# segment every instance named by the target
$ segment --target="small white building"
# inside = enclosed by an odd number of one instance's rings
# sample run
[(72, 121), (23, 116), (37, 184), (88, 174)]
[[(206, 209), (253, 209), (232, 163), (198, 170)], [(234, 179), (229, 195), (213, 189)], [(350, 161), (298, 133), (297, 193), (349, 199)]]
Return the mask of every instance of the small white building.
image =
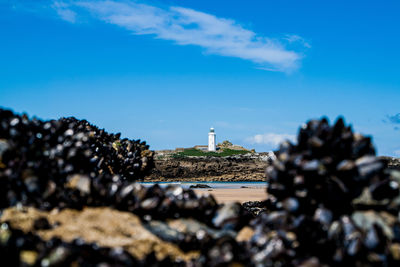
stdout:
[(210, 128), (210, 131), (208, 135), (208, 151), (216, 151), (216, 136), (214, 128)]

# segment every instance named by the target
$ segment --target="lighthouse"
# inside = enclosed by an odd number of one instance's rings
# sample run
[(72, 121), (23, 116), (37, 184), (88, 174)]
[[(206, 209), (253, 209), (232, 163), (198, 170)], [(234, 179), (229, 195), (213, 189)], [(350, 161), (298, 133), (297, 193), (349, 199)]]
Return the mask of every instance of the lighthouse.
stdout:
[(214, 129), (215, 128), (210, 128), (210, 131), (208, 135), (208, 151), (216, 151), (216, 135)]

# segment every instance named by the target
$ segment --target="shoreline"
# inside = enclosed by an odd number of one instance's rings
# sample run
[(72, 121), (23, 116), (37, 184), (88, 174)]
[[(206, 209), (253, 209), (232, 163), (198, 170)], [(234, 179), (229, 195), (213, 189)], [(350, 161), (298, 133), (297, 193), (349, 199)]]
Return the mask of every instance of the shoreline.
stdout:
[(154, 183), (182, 183), (187, 184), (194, 183), (192, 184), (200, 183), (198, 184), (213, 183), (259, 183), (263, 183), (267, 184), (267, 181), (263, 180), (259, 181), (247, 180), (241, 180), (235, 181), (237, 180), (232, 181), (224, 180), (200, 180), (202, 181), (194, 180), (142, 180), (144, 181), (139, 181), (139, 183), (149, 184)]
[(193, 177), (186, 179), (179, 179), (179, 180), (175, 178), (156, 178), (146, 177), (140, 182), (158, 182), (156, 183), (163, 182), (186, 182), (190, 183), (203, 182), (266, 182), (265, 178), (262, 179), (249, 177), (250, 178), (244, 178), (238, 179), (234, 178), (218, 177), (203, 177), (193, 178)]
[[(203, 195), (211, 195), (215, 198), (218, 203), (223, 204), (229, 202), (237, 202), (242, 203), (250, 201), (262, 201), (267, 198), (267, 194), (266, 190), (267, 184), (265, 181), (261, 182), (251, 181), (236, 181), (232, 182), (228, 181), (197, 181), (193, 182), (185, 181), (180, 180), (180, 181), (175, 180), (173, 181), (165, 181), (159, 182), (161, 188), (170, 184), (175, 184), (180, 186), (183, 188), (188, 188), (193, 190), (197, 195), (199, 197)], [(141, 185), (148, 186), (159, 183), (157, 182), (142, 182)], [(209, 186), (202, 188), (190, 188), (191, 185), (202, 185)]]
[(221, 188), (213, 189), (214, 188), (206, 189), (194, 189), (195, 193), (199, 196), (206, 195), (213, 195), (219, 204), (230, 202), (238, 202), (243, 203), (249, 201), (261, 201), (266, 199), (267, 195), (266, 188), (262, 187), (258, 187), (256, 188), (241, 188), (235, 189), (227, 188), (219, 189)]

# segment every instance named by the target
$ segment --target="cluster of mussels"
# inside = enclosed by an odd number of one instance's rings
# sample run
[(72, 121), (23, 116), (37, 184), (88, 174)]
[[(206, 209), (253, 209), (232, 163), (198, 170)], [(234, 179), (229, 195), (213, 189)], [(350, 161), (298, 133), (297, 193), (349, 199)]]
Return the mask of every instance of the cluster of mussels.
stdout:
[(80, 179), (79, 184), (82, 188), (88, 187), (89, 182), (100, 176), (107, 177), (118, 175), (120, 179), (130, 181), (142, 178), (152, 166), (152, 154), (145, 142), (124, 139), (120, 140), (120, 134), (110, 134), (90, 124), (86, 121), (73, 118), (63, 118), (58, 120), (44, 121), (35, 118), (30, 119), (25, 115), (20, 116), (8, 110), (0, 109), (0, 208), (20, 203), (24, 205), (32, 205), (47, 209), (60, 205), (69, 205), (69, 201), (74, 202), (77, 193), (72, 190), (64, 192), (64, 184), (73, 184), (75, 175), (79, 174), (86, 175), (86, 179)]
[[(0, 109), (0, 209), (12, 206), (32, 206), (45, 210), (69, 208), (80, 209), (86, 206), (105, 206), (134, 213), (142, 219), (148, 229), (164, 240), (175, 243), (184, 251), (195, 250), (207, 247), (217, 239), (224, 236), (234, 239), (234, 233), (248, 223), (252, 217), (240, 204), (218, 205), (212, 196), (197, 196), (194, 191), (175, 186), (162, 188), (157, 185), (146, 187), (134, 181), (142, 178), (151, 167), (152, 153), (144, 142), (119, 139), (120, 135), (109, 134), (88, 123), (74, 118), (64, 118), (47, 122), (36, 119), (29, 120), (26, 115), (20, 116), (9, 111)], [(0, 233), (0, 254), (10, 261), (25, 265), (24, 252), (40, 254), (32, 265), (40, 264), (40, 260), (55, 257), (63, 264), (74, 262), (89, 264), (86, 259), (80, 260), (85, 255), (99, 255), (95, 244), (48, 242), (41, 241), (38, 236), (26, 235), (3, 224), (7, 229)], [(129, 262), (125, 251), (115, 255), (112, 249), (101, 248), (102, 257), (90, 263), (97, 264), (102, 262), (125, 265), (121, 260)], [(169, 234), (173, 231), (164, 221), (168, 219), (191, 218), (181, 223), (189, 224), (191, 229), (184, 232), (175, 231), (174, 235)], [(132, 263), (155, 264), (156, 258), (151, 254), (144, 259)], [(180, 265), (182, 262), (166, 258), (161, 264), (167, 263)], [(15, 235), (18, 243), (9, 238)], [(198, 266), (199, 262), (189, 263)], [(59, 256), (60, 246), (63, 254)]]
[[(56, 239), (46, 242), (32, 234), (26, 234), (14, 229), (5, 221), (0, 228), (0, 255), (7, 265), (38, 265), (51, 266), (80, 265), (139, 265), (234, 266), (315, 266), (344, 264), (350, 266), (392, 266), (400, 264), (400, 222), (398, 218), (400, 207), (399, 173), (386, 168), (386, 161), (376, 157), (370, 138), (353, 133), (351, 127), (346, 127), (341, 118), (331, 127), (326, 119), (310, 121), (300, 129), (297, 144), (283, 143), (276, 153), (276, 158), (267, 169), (267, 200), (260, 202), (248, 203), (243, 206), (237, 203), (219, 205), (212, 196), (198, 197), (193, 191), (174, 186), (162, 188), (157, 185), (147, 187), (134, 182), (144, 176), (151, 166), (152, 153), (144, 142), (121, 139), (119, 135), (109, 134), (86, 122), (70, 118), (47, 122), (16, 115), (6, 110), (0, 110), (0, 209), (15, 205), (32, 206), (45, 210), (65, 208), (81, 209), (85, 206), (106, 206), (138, 215), (147, 229), (164, 241), (175, 244), (183, 251), (199, 251), (201, 255), (188, 262), (167, 258), (160, 262), (152, 253), (140, 260), (134, 258), (127, 252), (121, 249), (104, 248), (78, 240), (68, 243)], [(39, 221), (34, 224), (40, 228), (46, 227), (46, 221)], [(180, 227), (172, 227), (171, 221)]]
[(400, 222), (398, 218), (400, 209), (399, 172), (386, 170), (386, 162), (376, 156), (370, 138), (353, 133), (351, 127), (345, 125), (341, 118), (331, 127), (326, 119), (310, 121), (300, 129), (296, 145), (284, 141), (276, 153), (277, 159), (267, 169), (267, 188), (268, 196), (265, 204), (267, 211), (260, 214), (251, 224), (254, 228), (255, 234), (247, 246), (252, 253), (251, 260), (257, 265), (302, 265), (310, 266), (327, 265), (362, 266), (394, 266), (400, 264)]

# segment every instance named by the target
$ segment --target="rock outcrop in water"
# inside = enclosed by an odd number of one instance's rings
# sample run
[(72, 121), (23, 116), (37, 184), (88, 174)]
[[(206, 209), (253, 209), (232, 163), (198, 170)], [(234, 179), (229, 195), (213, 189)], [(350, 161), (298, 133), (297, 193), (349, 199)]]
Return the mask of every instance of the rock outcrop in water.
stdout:
[(283, 143), (267, 171), (267, 192), (265, 201), (243, 205), (236, 203), (219, 205), (212, 196), (197, 197), (193, 191), (174, 186), (162, 188), (156, 185), (147, 188), (133, 182), (145, 175), (152, 157), (146, 145), (139, 142), (119, 139), (118, 135), (110, 135), (83, 121), (69, 119), (47, 122), (33, 120), (2, 110), (0, 114), (0, 182), (2, 215), (0, 219), (0, 255), (3, 264), (11, 266), (98, 266), (122, 266), (126, 265), (149, 266), (333, 266), (396, 266), (400, 264), (400, 222), (398, 217), (400, 210), (400, 173), (387, 167), (387, 160), (376, 157), (370, 138), (355, 134), (340, 118), (332, 127), (326, 119), (310, 121), (300, 129), (297, 144)]

